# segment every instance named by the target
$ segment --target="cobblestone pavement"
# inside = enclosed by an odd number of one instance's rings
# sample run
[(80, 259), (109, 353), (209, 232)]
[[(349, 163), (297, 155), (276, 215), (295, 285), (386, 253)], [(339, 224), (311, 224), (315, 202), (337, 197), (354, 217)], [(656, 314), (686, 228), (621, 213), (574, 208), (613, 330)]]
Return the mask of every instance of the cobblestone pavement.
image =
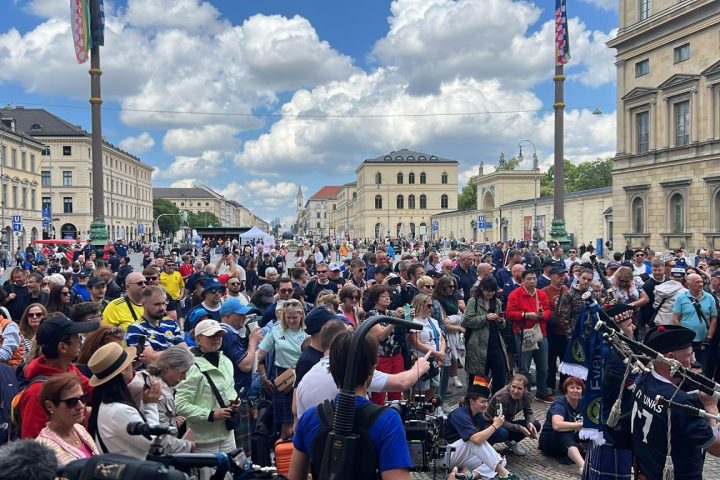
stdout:
[[(506, 468), (523, 480), (542, 480), (546, 479), (559, 480), (576, 480), (580, 478), (577, 468), (573, 465), (562, 465), (556, 459), (546, 456), (539, 450), (537, 440), (525, 439), (519, 445), (527, 452), (526, 456), (520, 457), (510, 454), (506, 455), (507, 463)], [(720, 459), (706, 454), (703, 478), (708, 479), (720, 479)], [(433, 478), (432, 472), (413, 472), (411, 478), (419, 480), (445, 480), (446, 474), (439, 469)], [(549, 405), (534, 400), (533, 410), (537, 420), (543, 423)], [(451, 397), (447, 400), (445, 409), (446, 413), (455, 408), (463, 392), (459, 389), (452, 389)]]

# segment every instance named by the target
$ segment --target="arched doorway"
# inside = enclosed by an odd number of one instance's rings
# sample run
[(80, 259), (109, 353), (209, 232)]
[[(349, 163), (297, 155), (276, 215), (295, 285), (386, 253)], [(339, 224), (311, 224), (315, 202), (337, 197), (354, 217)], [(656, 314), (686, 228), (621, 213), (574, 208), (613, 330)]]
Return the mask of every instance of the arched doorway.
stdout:
[(31, 233), (31, 242), (34, 241), (38, 239), (38, 231), (36, 227), (33, 227)]
[(492, 213), (492, 211), (495, 207), (494, 201), (494, 197), (490, 191), (486, 191), (483, 197), (482, 208), (482, 209), (486, 214), (488, 213)]
[(61, 239), (77, 239), (77, 229), (75, 225), (70, 223), (66, 223), (61, 226)]
[(380, 223), (376, 223), (374, 231), (374, 235), (376, 239), (377, 239), (381, 238), (382, 234), (382, 224)]

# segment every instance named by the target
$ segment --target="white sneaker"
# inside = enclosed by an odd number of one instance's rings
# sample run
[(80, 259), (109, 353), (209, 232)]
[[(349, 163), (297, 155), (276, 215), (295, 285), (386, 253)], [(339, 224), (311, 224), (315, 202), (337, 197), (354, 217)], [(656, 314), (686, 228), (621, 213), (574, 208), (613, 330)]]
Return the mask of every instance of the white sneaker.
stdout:
[(463, 385), (457, 376), (449, 378), (451, 381), (453, 386), (457, 388), (462, 388), (463, 386)]

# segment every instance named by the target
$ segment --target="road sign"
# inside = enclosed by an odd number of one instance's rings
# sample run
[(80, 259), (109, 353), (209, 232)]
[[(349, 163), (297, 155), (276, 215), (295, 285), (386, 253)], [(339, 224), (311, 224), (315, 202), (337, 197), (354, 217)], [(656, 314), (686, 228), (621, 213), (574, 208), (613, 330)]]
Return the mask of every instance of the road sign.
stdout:
[(22, 231), (13, 231), (13, 235), (16, 237), (18, 237), (22, 236)]
[(436, 233), (439, 232), (439, 222), (437, 221), (432, 221), (432, 231)]
[(492, 222), (488, 221), (486, 222), (485, 223), (484, 228), (487, 229), (492, 229)]
[(13, 215), (12, 218), (12, 228), (14, 232), (22, 232), (22, 216), (20, 215)]

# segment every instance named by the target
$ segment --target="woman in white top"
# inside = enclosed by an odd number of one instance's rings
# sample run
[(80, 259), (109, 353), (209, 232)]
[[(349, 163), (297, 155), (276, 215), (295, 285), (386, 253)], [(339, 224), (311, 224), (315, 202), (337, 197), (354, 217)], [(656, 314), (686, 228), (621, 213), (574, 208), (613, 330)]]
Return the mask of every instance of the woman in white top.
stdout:
[(88, 366), (93, 373), (89, 383), (94, 388), (92, 396), (92, 410), (88, 421), (89, 431), (102, 452), (121, 454), (144, 460), (149, 452), (151, 441), (142, 436), (132, 436), (127, 433), (128, 424), (139, 422), (157, 425), (159, 421), (157, 403), (161, 393), (161, 388), (157, 381), (152, 380), (143, 396), (143, 405), (141, 409), (134, 402), (127, 385), (134, 377), (132, 362), (136, 355), (136, 347), (130, 347), (124, 350), (119, 344), (113, 342), (99, 348), (89, 360)]
[[(432, 318), (433, 306), (433, 300), (431, 296), (423, 294), (418, 294), (413, 299), (412, 306), (414, 310), (415, 314), (413, 321), (423, 325), (423, 329), (419, 331), (413, 331), (408, 336), (410, 345), (413, 347), (417, 357), (424, 356), (428, 351), (431, 352), (431, 363), (434, 358), (435, 366), (441, 367), (444, 363), (445, 357), (446, 344), (439, 326), (438, 322)], [(428, 399), (434, 395), (440, 383), (440, 369), (435, 376), (426, 380), (420, 379), (414, 388), (420, 391)]]

